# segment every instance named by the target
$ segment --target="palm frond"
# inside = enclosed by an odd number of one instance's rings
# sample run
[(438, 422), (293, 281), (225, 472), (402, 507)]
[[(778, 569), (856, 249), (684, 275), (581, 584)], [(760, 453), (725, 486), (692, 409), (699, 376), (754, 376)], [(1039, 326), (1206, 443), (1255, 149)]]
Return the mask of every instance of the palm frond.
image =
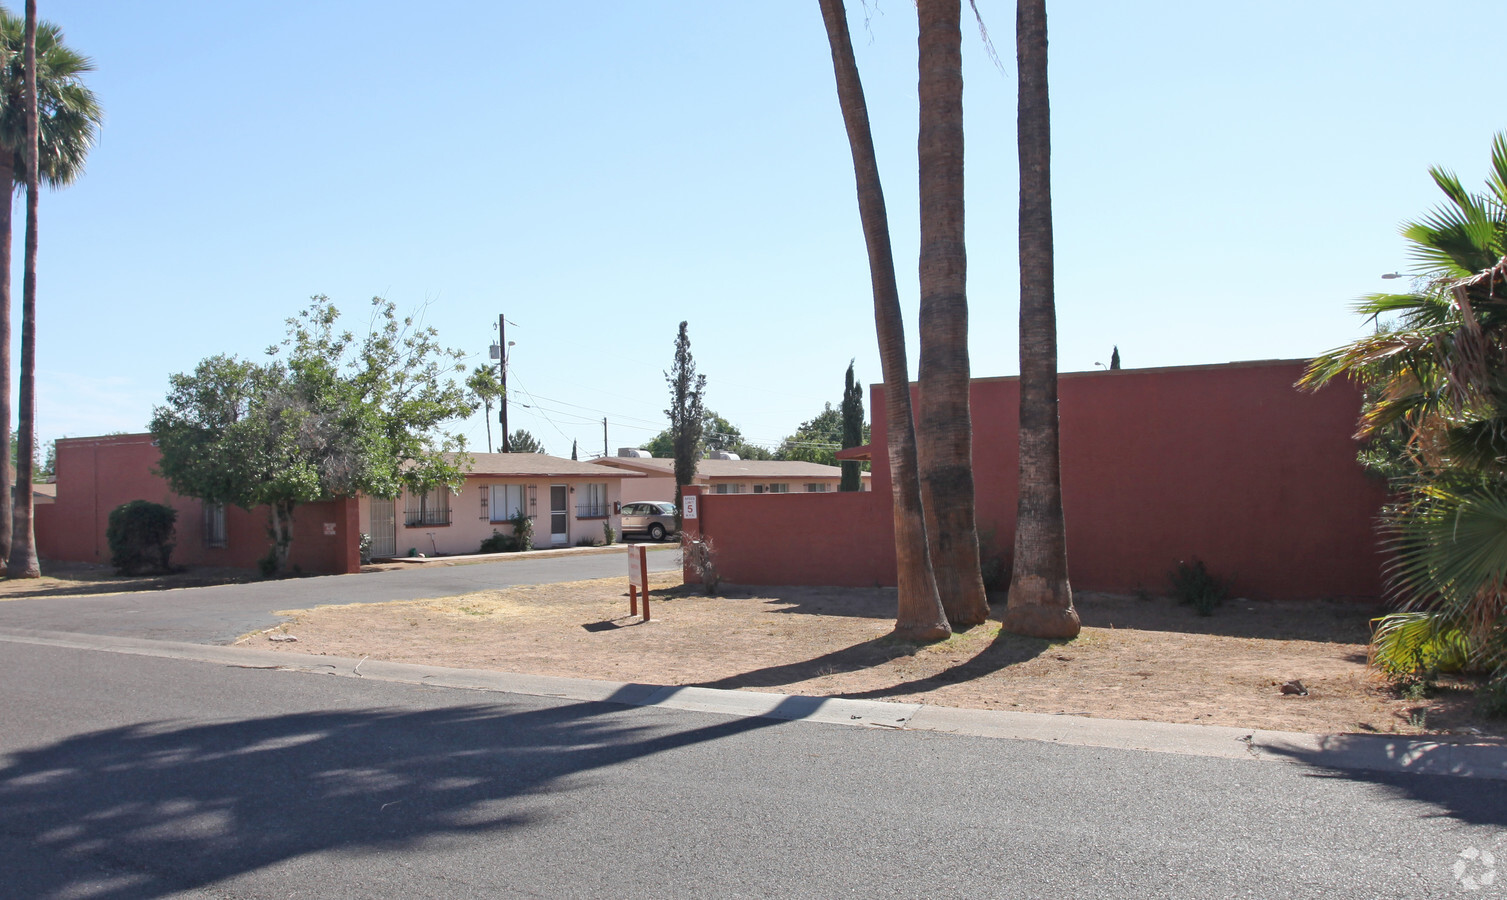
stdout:
[(1390, 614), (1373, 621), (1372, 660), (1375, 665), (1392, 677), (1423, 672), (1454, 672), (1464, 670), (1470, 663), (1474, 649), (1469, 638), (1456, 622), (1446, 616), (1435, 613), (1410, 612)]

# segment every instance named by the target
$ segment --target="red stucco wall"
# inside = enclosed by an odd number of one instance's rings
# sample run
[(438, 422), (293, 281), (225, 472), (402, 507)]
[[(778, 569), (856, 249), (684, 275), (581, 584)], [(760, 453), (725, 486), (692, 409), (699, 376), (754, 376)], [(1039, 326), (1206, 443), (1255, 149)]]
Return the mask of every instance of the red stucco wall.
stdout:
[[(56, 454), (57, 502), (36, 508), (36, 533), (38, 550), (43, 559), (108, 563), (111, 557), (105, 534), (110, 510), (139, 498), (172, 506), (178, 511), (174, 564), (253, 568), (269, 549), (267, 508), (247, 512), (231, 506), (226, 509), (226, 548), (207, 548), (203, 537), (201, 501), (172, 494), (165, 481), (152, 473), (160, 457), (149, 435), (122, 435), (58, 440)], [(345, 573), (359, 571), (359, 516), (354, 498), (306, 504), (297, 508), (289, 563), (305, 573)], [(327, 522), (334, 524), (334, 535), (325, 534)]]
[[(1353, 431), (1361, 401), (1357, 388), (1336, 383), (1314, 394), (1292, 388), (1304, 365), (1300, 360), (1207, 366), (1063, 374), (1060, 383), (1064, 498), (1071, 582), (1076, 588), (1101, 591), (1166, 590), (1167, 574), (1179, 561), (1199, 557), (1213, 573), (1229, 578), (1238, 594), (1260, 598), (1377, 597), (1382, 590), (1374, 520), (1385, 498), (1384, 486), (1358, 468)], [(703, 495), (701, 526), (715, 543), (720, 573), (727, 581), (754, 584), (893, 585), (895, 579), (882, 385), (873, 385), (870, 402), (875, 459), (872, 494)], [(1008, 552), (1013, 542), (1016, 496), (1018, 382), (1015, 378), (975, 379), (971, 391), (978, 523)]]

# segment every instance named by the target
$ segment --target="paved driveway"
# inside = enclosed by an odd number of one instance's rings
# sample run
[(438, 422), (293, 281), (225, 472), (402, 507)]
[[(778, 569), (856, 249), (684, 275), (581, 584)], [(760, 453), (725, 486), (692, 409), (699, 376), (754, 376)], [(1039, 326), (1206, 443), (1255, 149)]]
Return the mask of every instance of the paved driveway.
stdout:
[[(322, 604), (373, 603), (447, 596), (516, 585), (566, 582), (622, 575), (626, 583), (626, 555), (620, 552), (548, 557), (518, 557), (493, 562), (353, 575), (329, 576), (123, 594), (20, 599), (0, 602), (0, 628), (74, 632), (205, 643), (225, 643), (249, 631), (266, 628), (286, 620), (273, 610), (306, 608)], [(649, 552), (648, 559), (651, 571), (678, 570), (680, 555), (675, 550)]]

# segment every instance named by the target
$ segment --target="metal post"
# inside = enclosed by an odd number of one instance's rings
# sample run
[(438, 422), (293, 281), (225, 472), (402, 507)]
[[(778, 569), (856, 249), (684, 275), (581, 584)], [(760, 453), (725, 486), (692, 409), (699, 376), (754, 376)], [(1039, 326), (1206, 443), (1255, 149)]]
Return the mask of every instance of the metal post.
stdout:
[(505, 316), (499, 314), (499, 352), (500, 377), (502, 392), (499, 416), (501, 432), (501, 452), (506, 453), (511, 452), (507, 418), (507, 368), (508, 346), (505, 334)]
[(603, 456), (604, 458), (609, 456), (608, 447), (608, 421), (606, 417), (603, 418), (603, 437), (604, 441), (603, 448)]

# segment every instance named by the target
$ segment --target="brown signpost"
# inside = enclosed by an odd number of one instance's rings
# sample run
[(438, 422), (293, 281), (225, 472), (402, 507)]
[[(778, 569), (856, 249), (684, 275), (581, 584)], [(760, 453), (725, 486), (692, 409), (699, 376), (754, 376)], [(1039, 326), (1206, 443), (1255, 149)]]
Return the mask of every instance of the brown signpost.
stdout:
[(646, 544), (631, 544), (627, 547), (629, 575), (630, 615), (638, 615), (637, 593), (641, 591), (643, 600), (643, 612), (642, 617), (644, 621), (650, 621), (648, 574), (646, 559)]

